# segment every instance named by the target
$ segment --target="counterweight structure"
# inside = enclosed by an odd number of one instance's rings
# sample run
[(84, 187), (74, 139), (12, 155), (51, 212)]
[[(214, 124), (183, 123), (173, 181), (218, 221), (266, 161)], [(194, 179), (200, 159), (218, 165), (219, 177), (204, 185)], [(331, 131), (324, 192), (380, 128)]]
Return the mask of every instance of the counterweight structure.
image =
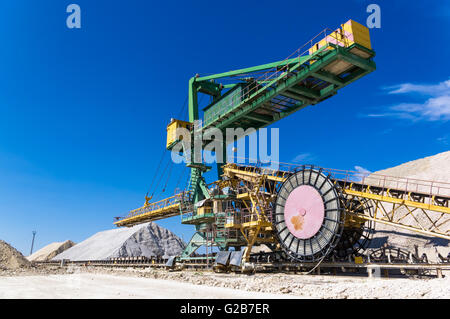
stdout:
[[(238, 266), (248, 261), (253, 247), (264, 244), (272, 250), (281, 252), (285, 258), (305, 262), (319, 262), (328, 257), (341, 258), (361, 254), (370, 242), (374, 223), (378, 222), (427, 235), (450, 239), (450, 235), (447, 223), (450, 212), (450, 184), (372, 175), (366, 176), (353, 172), (327, 169), (311, 166), (295, 166), (281, 163), (276, 171), (258, 164), (250, 165), (218, 163), (219, 179), (208, 185), (203, 175), (212, 168), (196, 158), (193, 148), (196, 133), (203, 133), (214, 126), (224, 134), (227, 128), (258, 129), (271, 124), (307, 106), (317, 104), (334, 95), (342, 88), (375, 70), (374, 55), (370, 41), (369, 30), (351, 19), (334, 31), (326, 29), (283, 61), (207, 76), (196, 76), (190, 79), (188, 101), (189, 121), (172, 120), (167, 129), (167, 150), (178, 149), (186, 158), (191, 175), (186, 190), (164, 200), (151, 203), (147, 197), (143, 207), (133, 210), (123, 217), (116, 218), (115, 225), (128, 227), (140, 223), (181, 215), (181, 223), (195, 225), (196, 231), (178, 261), (194, 258), (194, 252), (202, 245), (212, 245), (223, 251), (233, 265)], [(200, 115), (198, 97), (200, 93), (209, 95), (212, 101)], [(182, 143), (187, 138), (176, 133), (179, 128), (189, 129), (190, 144)], [(226, 155), (226, 143), (223, 143), (222, 153)]]

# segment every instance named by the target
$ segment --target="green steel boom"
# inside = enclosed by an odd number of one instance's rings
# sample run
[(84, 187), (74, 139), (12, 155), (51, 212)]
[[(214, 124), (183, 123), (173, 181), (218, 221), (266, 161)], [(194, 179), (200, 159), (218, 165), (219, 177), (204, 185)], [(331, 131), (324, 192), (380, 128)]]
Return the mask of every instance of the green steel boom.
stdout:
[[(203, 132), (212, 127), (219, 129), (223, 132), (228, 128), (257, 129), (265, 127), (309, 105), (314, 105), (336, 94), (338, 90), (375, 70), (376, 66), (372, 59), (375, 55), (374, 51), (356, 43), (346, 47), (329, 43), (313, 53), (263, 65), (202, 77), (197, 76), (190, 79), (189, 84), (189, 122), (199, 120), (198, 92), (212, 96), (214, 102), (205, 109), (202, 128)], [(247, 82), (242, 81), (229, 86), (229, 91), (221, 95), (226, 86), (213, 81), (218, 79), (241, 76), (246, 76)], [(192, 186), (193, 200), (199, 200), (208, 196), (204, 181), (196, 186)], [(191, 174), (190, 184), (197, 183), (200, 179), (202, 171), (198, 167), (202, 163), (196, 163), (196, 167), (192, 166), (195, 161), (191, 159)], [(250, 83), (247, 76), (262, 71), (266, 71), (263, 76), (250, 78)], [(218, 176), (222, 174), (221, 163), (218, 163)], [(226, 144), (223, 148), (223, 158), (226, 158)], [(224, 101), (230, 102), (220, 104)]]
[[(235, 104), (219, 110), (212, 121), (204, 122), (203, 131), (213, 126), (222, 130), (231, 127), (241, 127), (245, 129), (251, 127), (258, 129), (271, 124), (309, 105), (314, 105), (335, 94), (338, 90), (373, 71), (377, 68), (371, 58), (375, 55), (375, 52), (356, 43), (348, 47), (341, 47), (330, 43), (329, 45), (334, 50), (325, 50), (325, 46), (311, 55), (303, 56), (287, 60), (219, 74), (202, 77), (192, 77), (189, 82), (189, 121), (199, 120), (198, 97), (198, 92), (211, 95), (215, 101), (220, 98), (222, 89), (226, 87), (212, 81), (221, 78), (246, 74), (275, 68), (276, 69), (267, 75), (265, 81), (255, 81), (255, 89)], [(353, 52), (363, 52), (367, 59)]]

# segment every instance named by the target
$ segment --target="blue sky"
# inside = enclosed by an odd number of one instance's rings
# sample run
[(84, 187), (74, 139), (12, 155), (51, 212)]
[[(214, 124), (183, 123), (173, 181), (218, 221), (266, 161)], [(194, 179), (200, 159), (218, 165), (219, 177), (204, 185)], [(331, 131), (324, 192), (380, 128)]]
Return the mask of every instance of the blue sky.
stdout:
[[(448, 150), (450, 146), (450, 81), (449, 43), (450, 5), (445, 1), (278, 1), (114, 1), (108, 0), (38, 1), (4, 0), (0, 5), (0, 69), (2, 76), (0, 80), (0, 237), (28, 255), (32, 229), (37, 231), (35, 250), (53, 241), (71, 240), (79, 242), (98, 231), (112, 228), (112, 218), (141, 205), (165, 146), (165, 128), (171, 117), (178, 117), (186, 97), (188, 79), (194, 75), (221, 72), (281, 60), (326, 27), (333, 29), (351, 18), (365, 25), (367, 4), (376, 3), (381, 6), (381, 28), (371, 30), (372, 44), (376, 52), (377, 70), (342, 90), (331, 99), (300, 111), (273, 125), (280, 128), (280, 160), (286, 162), (299, 161), (332, 168), (378, 170)], [(66, 27), (66, 6), (71, 3), (79, 4), (82, 11), (82, 29), (73, 31)], [(179, 224), (179, 217), (157, 222), (188, 240), (193, 228)], [(165, 193), (158, 196), (171, 195), (184, 167), (175, 167)]]

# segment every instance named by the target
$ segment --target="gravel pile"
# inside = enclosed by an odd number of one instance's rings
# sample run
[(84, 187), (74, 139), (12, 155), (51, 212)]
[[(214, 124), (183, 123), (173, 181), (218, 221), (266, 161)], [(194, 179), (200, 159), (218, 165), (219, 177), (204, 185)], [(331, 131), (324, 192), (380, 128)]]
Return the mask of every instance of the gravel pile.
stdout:
[[(445, 257), (450, 251), (450, 241), (443, 239), (421, 235), (417, 233), (377, 223), (375, 229), (377, 229), (370, 247), (377, 248), (386, 243), (392, 246), (402, 248), (413, 252), (416, 244), (419, 248), (419, 254), (426, 253), (430, 261), (437, 261), (437, 251)], [(412, 161), (387, 169), (375, 172), (374, 174), (409, 178), (413, 179), (428, 180), (446, 183), (450, 183), (450, 150), (436, 155)], [(439, 222), (448, 221), (440, 228), (444, 230), (450, 228), (450, 216), (444, 216)], [(430, 221), (423, 215), (416, 215), (421, 224), (425, 225), (429, 225)], [(404, 222), (410, 222), (414, 224), (414, 220), (412, 216), (408, 216), (403, 219)], [(406, 209), (400, 208), (397, 212), (403, 215), (407, 213)], [(393, 205), (387, 204), (382, 205), (389, 211)]]
[(55, 242), (48, 245), (42, 248), (26, 258), (30, 261), (48, 261), (50, 260), (64, 251), (70, 248), (75, 245), (75, 243), (69, 240), (62, 242)]
[(25, 267), (29, 267), (31, 264), (22, 254), (10, 245), (4, 241), (0, 240), (0, 269), (5, 270), (12, 270), (19, 269)]
[(53, 258), (53, 260), (57, 260), (68, 259), (74, 261), (97, 260), (107, 260), (111, 258), (144, 256), (148, 257), (155, 256), (161, 256), (168, 257), (180, 254), (184, 247), (183, 241), (167, 229), (161, 227), (154, 223), (146, 223), (127, 228), (120, 228), (99, 232), (80, 243), (70, 248)]

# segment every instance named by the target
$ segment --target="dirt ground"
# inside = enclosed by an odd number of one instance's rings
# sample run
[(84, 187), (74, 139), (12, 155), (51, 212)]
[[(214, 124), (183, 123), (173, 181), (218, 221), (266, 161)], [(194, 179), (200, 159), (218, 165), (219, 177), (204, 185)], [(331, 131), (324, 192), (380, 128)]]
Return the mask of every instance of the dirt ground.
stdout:
[(40, 268), (24, 271), (0, 272), (0, 298), (311, 298), (318, 299), (325, 298), (386, 299), (420, 298), (435, 299), (450, 298), (450, 278), (411, 279), (348, 277), (284, 274), (220, 274), (204, 271), (190, 271), (172, 272), (154, 269), (119, 269), (75, 267), (65, 268), (54, 267), (44, 269)]

